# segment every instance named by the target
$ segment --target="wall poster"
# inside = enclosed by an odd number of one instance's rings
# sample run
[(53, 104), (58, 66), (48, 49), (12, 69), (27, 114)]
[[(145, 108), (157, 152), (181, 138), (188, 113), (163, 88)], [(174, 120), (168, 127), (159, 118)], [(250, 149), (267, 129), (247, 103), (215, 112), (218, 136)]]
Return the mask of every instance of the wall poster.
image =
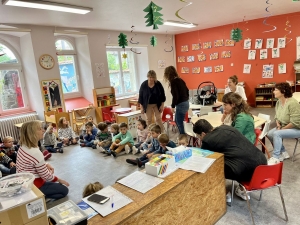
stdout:
[(65, 108), (63, 94), (62, 90), (61, 81), (57, 79), (52, 79), (54, 80), (45, 80), (41, 82), (42, 95), (44, 104), (45, 111), (50, 111), (57, 110), (60, 112), (66, 111), (65, 110)]

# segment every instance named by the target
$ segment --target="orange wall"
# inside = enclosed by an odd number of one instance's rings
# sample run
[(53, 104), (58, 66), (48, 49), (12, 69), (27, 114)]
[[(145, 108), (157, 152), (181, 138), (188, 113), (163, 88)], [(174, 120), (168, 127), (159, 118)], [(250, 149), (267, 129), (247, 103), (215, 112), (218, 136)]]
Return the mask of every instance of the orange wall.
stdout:
[[(267, 23), (277, 26), (276, 31), (263, 33), (262, 32), (273, 28), (263, 24), (263, 19), (254, 20), (250, 21), (246, 24), (245, 22), (191, 32), (175, 35), (176, 51), (176, 57), (183, 56), (187, 57), (192, 55), (196, 58), (194, 62), (186, 63), (179, 63), (177, 59), (177, 68), (180, 75), (185, 81), (189, 89), (196, 89), (201, 82), (206, 81), (210, 81), (214, 82), (217, 88), (223, 88), (226, 83), (229, 76), (236, 74), (240, 81), (245, 81), (245, 89), (250, 105), (254, 105), (255, 94), (254, 89), (259, 83), (272, 82), (279, 82), (289, 80), (295, 80), (293, 64), (296, 59), (296, 37), (300, 35), (300, 26), (299, 28), (300, 13), (296, 14), (289, 14), (268, 18)], [(263, 42), (262, 49), (266, 48), (266, 38), (275, 38), (274, 47), (277, 47), (277, 39), (285, 36), (285, 32), (287, 17), (290, 22), (292, 33), (286, 37), (292, 38), (292, 41), (287, 44), (285, 48), (280, 49), (280, 58), (273, 59), (271, 53), (271, 49), (268, 49), (268, 59), (262, 60), (259, 59), (259, 48), (256, 52), (256, 60), (248, 60), (248, 50), (243, 49), (243, 40), (236, 43), (234, 47), (214, 47), (214, 41), (221, 39), (230, 39), (230, 30), (238, 27), (243, 30), (243, 38), (248, 38), (252, 39), (251, 49), (254, 49), (255, 43), (255, 39), (262, 38)], [(262, 78), (262, 69), (264, 64), (274, 64), (274, 74), (272, 79)], [(200, 38), (200, 43), (212, 41), (212, 49), (191, 50), (191, 44), (199, 43)], [(286, 63), (287, 70), (285, 74), (278, 74), (278, 63)], [(243, 64), (251, 64), (251, 74), (243, 74)], [(231, 51), (231, 58), (221, 59), (221, 52), (227, 50)], [(209, 60), (209, 53), (219, 52), (219, 60)], [(224, 72), (214, 73), (214, 65), (224, 65)], [(206, 61), (202, 62), (198, 62), (197, 55), (202, 51), (206, 56)], [(201, 67), (201, 74), (192, 74), (192, 67)], [(212, 66), (213, 72), (206, 74), (203, 72), (205, 66)], [(189, 52), (181, 52), (181, 45), (189, 45)], [(181, 67), (189, 67), (189, 74), (181, 74)]]

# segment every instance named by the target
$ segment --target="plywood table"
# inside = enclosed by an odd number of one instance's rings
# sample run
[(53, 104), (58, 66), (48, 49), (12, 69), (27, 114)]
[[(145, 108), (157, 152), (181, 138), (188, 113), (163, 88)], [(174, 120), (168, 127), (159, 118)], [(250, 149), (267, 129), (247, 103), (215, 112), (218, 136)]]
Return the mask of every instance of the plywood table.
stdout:
[(165, 178), (163, 182), (151, 190), (144, 194), (117, 183), (112, 186), (133, 200), (133, 202), (117, 211), (105, 217), (98, 215), (88, 220), (88, 225), (94, 225), (103, 224), (107, 225), (120, 224), (124, 225), (141, 224), (187, 224), (191, 225), (208, 224), (215, 224), (226, 212), (226, 199), (224, 169), (224, 159), (223, 154), (215, 153), (207, 157), (217, 159), (205, 174), (179, 169), (174, 172)]
[[(215, 114), (200, 116), (201, 117), (194, 116), (191, 118), (191, 122), (194, 124), (200, 119), (204, 119), (208, 121), (214, 128), (219, 126), (222, 125), (221, 118), (222, 118), (222, 114), (221, 113), (217, 113)], [(266, 120), (263, 119), (259, 117), (253, 115), (254, 118), (254, 122), (255, 128), (259, 127), (265, 124)]]
[(118, 114), (124, 114), (132, 111), (132, 108), (117, 108), (110, 111), (110, 112)]

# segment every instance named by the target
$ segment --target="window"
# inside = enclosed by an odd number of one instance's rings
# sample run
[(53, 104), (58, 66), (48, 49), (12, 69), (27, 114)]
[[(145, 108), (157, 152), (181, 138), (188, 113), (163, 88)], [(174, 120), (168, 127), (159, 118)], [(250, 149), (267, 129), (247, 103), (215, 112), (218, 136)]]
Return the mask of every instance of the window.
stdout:
[(1, 40), (0, 41), (0, 114), (8, 114), (20, 111), (24, 111), (25, 105), (23, 90), (22, 85), (20, 85), (24, 83), (22, 79), (22, 75), (21, 65), (20, 61), (14, 52), (14, 50), (9, 45), (9, 44)]
[(60, 39), (55, 42), (57, 54), (60, 73), (62, 83), (63, 93), (67, 96), (71, 97), (75, 97), (80, 95), (80, 91), (77, 73), (76, 60), (76, 52), (73, 46), (68, 40)]
[(127, 49), (125, 52), (127, 54), (127, 58), (123, 58), (124, 50), (115, 48), (117, 49), (107, 49), (107, 59), (109, 71), (110, 82), (111, 86), (115, 87), (116, 96), (126, 96), (133, 95), (137, 93), (137, 83), (138, 83), (136, 75), (135, 60), (135, 54)]

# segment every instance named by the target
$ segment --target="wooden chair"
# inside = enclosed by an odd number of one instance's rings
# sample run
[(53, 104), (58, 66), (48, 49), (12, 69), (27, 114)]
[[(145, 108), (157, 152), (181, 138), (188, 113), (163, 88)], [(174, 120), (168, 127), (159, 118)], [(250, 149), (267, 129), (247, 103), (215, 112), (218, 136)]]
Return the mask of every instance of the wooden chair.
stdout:
[(85, 124), (86, 116), (77, 116), (76, 112), (73, 108), (72, 113), (72, 120), (73, 130), (79, 135), (81, 127)]

